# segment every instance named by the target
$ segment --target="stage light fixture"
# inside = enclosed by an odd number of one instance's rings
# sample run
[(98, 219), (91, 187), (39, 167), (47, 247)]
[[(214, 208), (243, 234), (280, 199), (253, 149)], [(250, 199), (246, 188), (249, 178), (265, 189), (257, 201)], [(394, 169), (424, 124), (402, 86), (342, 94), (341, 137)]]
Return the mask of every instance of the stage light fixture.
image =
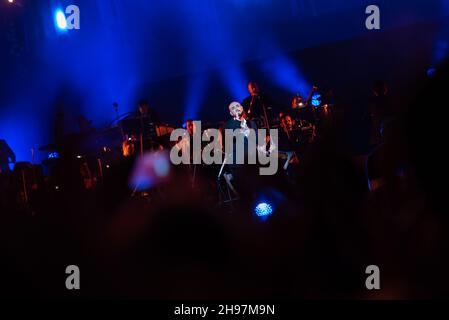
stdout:
[(256, 206), (254, 210), (255, 214), (259, 217), (266, 217), (272, 214), (273, 212), (273, 208), (271, 204), (265, 202), (261, 202)]
[(57, 10), (55, 14), (55, 19), (57, 27), (61, 30), (66, 30), (67, 28), (67, 23), (65, 15), (63, 11), (61, 10)]
[(321, 104), (322, 103), (321, 94), (317, 93), (312, 96), (312, 100), (311, 102), (314, 107), (319, 107)]
[(60, 157), (59, 153), (57, 152), (53, 152), (48, 155), (48, 159), (59, 159)]

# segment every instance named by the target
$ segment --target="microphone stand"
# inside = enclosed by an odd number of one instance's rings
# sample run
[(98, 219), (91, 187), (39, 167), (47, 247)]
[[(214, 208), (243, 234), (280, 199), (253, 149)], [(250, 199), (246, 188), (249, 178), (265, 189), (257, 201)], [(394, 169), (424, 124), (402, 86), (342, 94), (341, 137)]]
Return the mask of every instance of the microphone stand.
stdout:
[[(116, 116), (116, 120), (114, 121), (119, 121), (120, 117), (119, 112), (119, 107), (118, 103), (114, 102), (113, 105), (113, 109), (115, 110)], [(123, 128), (122, 122), (120, 122), (118, 123), (121, 133), (122, 137), (122, 141), (125, 141), (126, 139), (125, 134)]]
[(144, 115), (140, 114), (140, 150), (141, 158), (143, 158), (144, 149), (143, 146), (143, 116)]
[[(222, 152), (225, 156), (218, 175), (217, 178), (217, 187), (219, 195), (219, 205), (226, 203), (231, 203), (239, 199), (239, 195), (237, 191), (235, 189), (231, 182), (231, 179), (227, 173), (223, 175), (223, 171), (225, 166), (227, 163), (229, 155), (225, 154), (227, 153)], [(222, 198), (225, 194), (225, 193), (221, 185), (220, 186), (220, 181), (222, 176), (223, 176), (226, 183), (227, 189), (227, 200), (223, 201), (222, 202)], [(231, 192), (231, 190), (234, 195), (234, 198), (231, 193)]]
[(264, 114), (265, 125), (268, 130), (270, 130), (270, 126), (269, 124), (268, 117), (265, 104), (264, 99), (262, 99), (263, 98), (259, 96), (260, 101), (261, 99), (262, 106), (262, 107)]

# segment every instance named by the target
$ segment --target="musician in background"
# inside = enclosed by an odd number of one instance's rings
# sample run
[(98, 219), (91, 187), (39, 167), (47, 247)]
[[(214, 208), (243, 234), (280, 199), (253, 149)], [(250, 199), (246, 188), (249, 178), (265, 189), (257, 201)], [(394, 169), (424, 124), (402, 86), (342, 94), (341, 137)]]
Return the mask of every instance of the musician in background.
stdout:
[(138, 104), (138, 116), (142, 118), (148, 119), (149, 122), (156, 123), (159, 121), (158, 117), (156, 113), (150, 106), (147, 100), (140, 100)]
[(157, 115), (155, 111), (150, 107), (149, 103), (145, 100), (140, 100), (138, 104), (138, 109), (135, 115), (127, 118), (121, 123), (125, 128), (124, 130), (127, 136), (127, 139), (131, 139), (135, 144), (135, 150), (142, 154), (144, 150), (152, 150), (156, 147), (155, 139), (157, 135), (156, 127), (159, 120)]
[(194, 163), (193, 162), (193, 144), (192, 142), (193, 136), (196, 132), (196, 127), (194, 121), (195, 120), (188, 119), (190, 120), (186, 120), (185, 126), (186, 126), (187, 133), (176, 143), (175, 147), (184, 154), (185, 154), (189, 153), (190, 157), (190, 164)]
[(297, 149), (299, 141), (299, 129), (294, 126), (294, 122), (289, 114), (283, 114), (281, 118), (281, 130), (279, 130), (279, 143), (278, 141), (280, 151), (294, 151)]
[(369, 111), (371, 130), (371, 136), (370, 141), (373, 146), (375, 146), (383, 142), (384, 131), (387, 125), (393, 118), (393, 112), (391, 103), (387, 84), (384, 81), (378, 80), (374, 83), (372, 91), (373, 95), (370, 101), (369, 106)]
[(282, 162), (282, 166), (285, 171), (290, 178), (294, 178), (294, 173), (293, 168), (289, 165), (298, 164), (299, 162), (298, 156), (301, 152), (301, 133), (300, 128), (295, 126), (295, 123), (289, 114), (284, 114), (281, 116), (281, 120), (278, 141), (278, 147), (279, 157)]
[(191, 186), (195, 187), (197, 172), (200, 166), (194, 164), (193, 136), (197, 132), (197, 128), (193, 119), (188, 119), (185, 123), (186, 131), (182, 138), (181, 136), (178, 141), (175, 145), (175, 148), (181, 153), (185, 155), (188, 154), (189, 156), (189, 163), (179, 167), (183, 173), (187, 175), (190, 181)]
[(9, 163), (14, 163), (16, 162), (16, 158), (14, 153), (5, 140), (1, 139), (0, 140), (0, 174), (9, 173), (10, 171)]
[(301, 125), (304, 125), (306, 121), (309, 124), (314, 125), (316, 122), (316, 116), (311, 102), (314, 93), (319, 89), (315, 86), (314, 86), (307, 100), (305, 100), (298, 94), (294, 96), (292, 100), (290, 114), (294, 121)]
[(193, 136), (196, 131), (196, 127), (194, 121), (195, 120), (186, 120), (186, 128), (190, 136), (193, 137)]
[(135, 156), (135, 145), (132, 141), (128, 140), (125, 140), (122, 144), (122, 153), (123, 157), (127, 158), (131, 158)]
[(248, 85), (249, 96), (243, 100), (242, 105), (249, 120), (257, 121), (259, 128), (271, 126), (275, 119), (274, 115), (274, 111), (275, 107), (270, 98), (266, 95), (262, 94), (257, 83), (251, 81)]

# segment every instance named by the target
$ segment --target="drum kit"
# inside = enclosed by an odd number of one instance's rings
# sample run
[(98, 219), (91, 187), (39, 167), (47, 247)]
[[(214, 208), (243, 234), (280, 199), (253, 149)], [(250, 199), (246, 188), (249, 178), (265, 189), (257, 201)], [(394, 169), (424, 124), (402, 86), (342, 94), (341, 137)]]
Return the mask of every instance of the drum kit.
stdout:
[[(23, 202), (28, 202), (30, 190), (40, 187), (44, 187), (43, 179), (36, 179), (36, 171), (47, 177), (45, 188), (60, 191), (68, 175), (74, 175), (66, 171), (67, 166), (76, 170), (75, 175), (79, 177), (83, 188), (87, 190), (94, 188), (97, 183), (102, 181), (104, 173), (112, 166), (120, 162), (123, 157), (143, 155), (144, 152), (158, 150), (168, 145), (170, 133), (175, 129), (167, 124), (150, 122), (148, 118), (126, 114), (118, 116), (118, 105), (114, 104), (117, 114), (116, 119), (104, 129), (100, 130), (93, 129), (76, 134), (67, 135), (60, 141), (42, 146), (37, 150), (45, 155), (41, 165), (36, 166), (30, 163), (16, 165), (15, 170), (20, 186)], [(34, 161), (34, 149), (33, 151), (33, 163)], [(35, 167), (40, 167), (37, 171)]]

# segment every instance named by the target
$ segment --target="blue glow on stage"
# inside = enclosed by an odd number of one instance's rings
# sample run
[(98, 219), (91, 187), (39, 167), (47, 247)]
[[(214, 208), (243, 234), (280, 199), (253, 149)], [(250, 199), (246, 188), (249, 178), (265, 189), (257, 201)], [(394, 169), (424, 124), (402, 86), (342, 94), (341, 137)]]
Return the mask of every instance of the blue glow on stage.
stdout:
[[(307, 97), (311, 89), (312, 79), (310, 70), (325, 70), (332, 64), (311, 64), (295, 54), (301, 49), (366, 35), (364, 24), (364, 12), (359, 0), (336, 1), (332, 0), (227, 0), (182, 0), (160, 1), (136, 0), (132, 2), (121, 0), (41, 0), (37, 1), (14, 1), (15, 5), (6, 4), (1, 9), (0, 39), (7, 39), (6, 45), (0, 46), (0, 69), (3, 75), (0, 90), (0, 138), (6, 139), (16, 153), (18, 161), (31, 161), (30, 149), (54, 143), (55, 114), (64, 113), (64, 135), (80, 132), (77, 120), (81, 115), (92, 121), (93, 128), (103, 129), (115, 119), (114, 102), (118, 102), (120, 115), (135, 111), (137, 101), (146, 98), (164, 123), (179, 124), (188, 118), (221, 121), (229, 117), (227, 107), (232, 100), (240, 101), (248, 95), (247, 84), (250, 79), (256, 81), (264, 92), (285, 91), (291, 96), (297, 93)], [(435, 1), (412, 0), (402, 3), (380, 0), (378, 5), (387, 5), (393, 14), (382, 19), (385, 30), (397, 20), (413, 22), (408, 12), (401, 20), (393, 13), (402, 13), (404, 3), (423, 20), (437, 17), (432, 10)], [(70, 30), (70, 20), (64, 9), (73, 4), (80, 8), (81, 24), (79, 30)], [(448, 55), (446, 32), (434, 41), (434, 62)], [(448, 9), (448, 1), (437, 0), (440, 9), (443, 4)], [(349, 20), (343, 18), (360, 14), (360, 18)], [(46, 155), (36, 155), (42, 160)], [(360, 19), (360, 27), (354, 23)]]
[(285, 195), (280, 191), (274, 188), (263, 188), (258, 194), (256, 200), (254, 204), (254, 213), (257, 217), (263, 221), (265, 221), (271, 216), (278, 211), (280, 207), (285, 203), (286, 199)]
[(273, 207), (269, 203), (263, 202), (257, 205), (254, 210), (256, 215), (259, 217), (266, 217), (272, 214), (273, 214)]
[(437, 69), (432, 67), (428, 69), (427, 72), (427, 76), (431, 78), (432, 77), (435, 75), (437, 70), (435, 70)]
[(247, 85), (249, 81), (248, 77), (244, 73), (244, 72), (239, 65), (230, 65), (220, 71), (224, 84), (224, 85), (228, 90), (229, 94), (231, 94), (231, 100), (242, 101), (248, 94), (247, 89)]
[(312, 100), (311, 102), (314, 107), (318, 107), (320, 106), (322, 102), (321, 98), (321, 94), (315, 94), (312, 96)]
[(186, 102), (184, 108), (185, 112), (183, 120), (183, 126), (186, 120), (197, 120), (200, 114), (201, 108), (204, 101), (204, 97), (207, 84), (207, 80), (206, 76), (196, 76), (189, 81), (188, 85), (188, 89), (186, 95)]
[(67, 30), (67, 23), (65, 15), (63, 11), (59, 9), (59, 10), (56, 11), (55, 16), (55, 20), (56, 26), (57, 26), (59, 30)]
[(305, 77), (300, 71), (299, 68), (292, 60), (285, 56), (279, 56), (273, 60), (271, 60), (265, 64), (265, 71), (272, 76), (273, 81), (279, 86), (292, 94), (298, 93), (302, 96), (306, 96), (310, 91), (312, 87), (308, 82)]

